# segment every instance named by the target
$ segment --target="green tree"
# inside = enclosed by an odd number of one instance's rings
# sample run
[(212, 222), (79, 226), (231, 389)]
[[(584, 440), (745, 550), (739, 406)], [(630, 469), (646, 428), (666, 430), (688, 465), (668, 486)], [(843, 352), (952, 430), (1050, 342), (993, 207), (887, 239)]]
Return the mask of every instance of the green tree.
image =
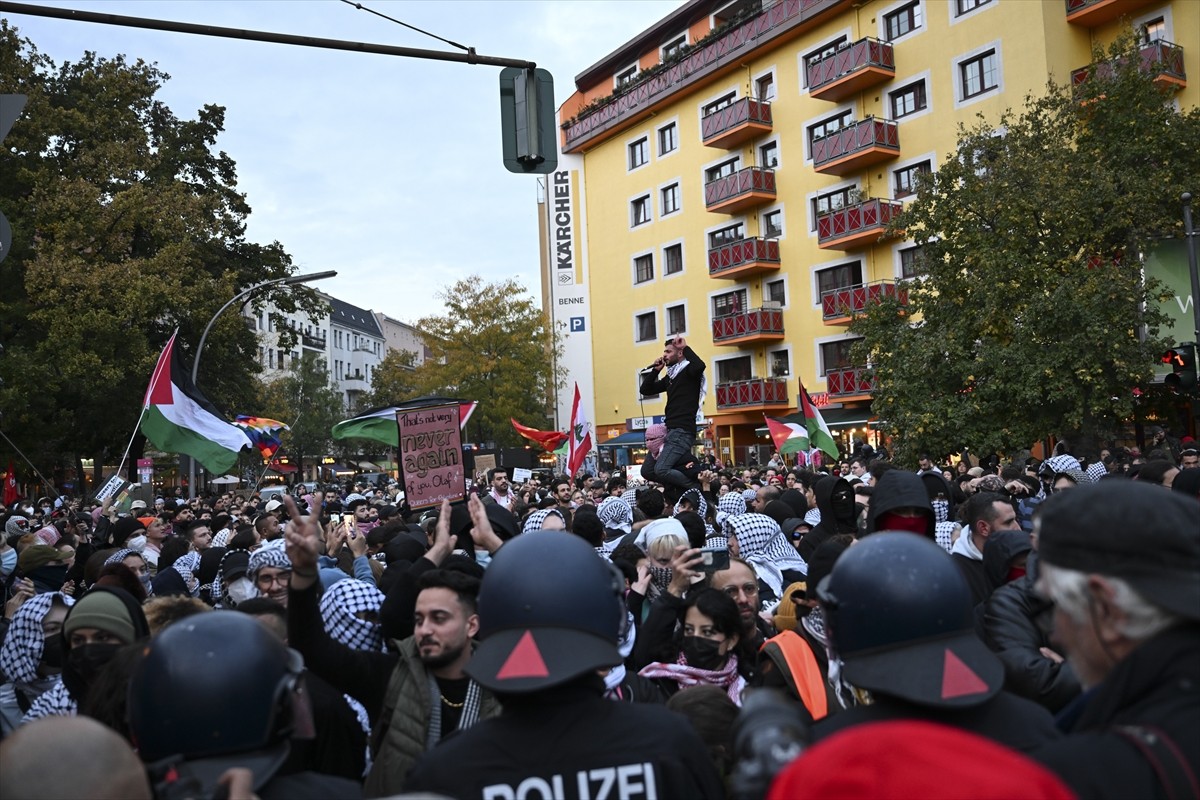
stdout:
[[(6, 139), (0, 165), (0, 205), (13, 227), (13, 251), (0, 268), (0, 338), (7, 348), (0, 362), (0, 408), (7, 432), (42, 468), (92, 455), (98, 466), (119, 459), (138, 417), (138, 407), (158, 354), (175, 328), (187, 363), (208, 319), (229, 298), (248, 285), (292, 273), (292, 261), (278, 242), (263, 246), (245, 240), (245, 223), (251, 208), (237, 188), (235, 163), (214, 144), (224, 125), (224, 108), (206, 104), (193, 120), (179, 118), (155, 96), (169, 76), (148, 63), (86, 53), (77, 61), (57, 65), (0, 19), (0, 92), (28, 95), (26, 109)], [(198, 385), (219, 408), (246, 410), (254, 396), (256, 338), (235, 313), (229, 313), (215, 326), (207, 341)], [(281, 312), (315, 307), (315, 296), (305, 289), (271, 296)], [(139, 436), (133, 454), (142, 450)]]
[(303, 476), (304, 456), (321, 456), (329, 453), (333, 444), (331, 428), (345, 417), (341, 394), (331, 379), (324, 358), (315, 353), (305, 351), (298, 363), (293, 359), (290, 373), (262, 386), (262, 399), (265, 416), (287, 423), (291, 429), (282, 434), (282, 453), (290, 457)]
[(893, 231), (921, 243), (921, 279), (907, 282), (907, 309), (889, 299), (853, 322), (850, 329), (864, 337), (857, 354), (873, 366), (877, 382), (872, 408), (894, 433), (901, 457), (923, 450), (949, 453), (965, 444), (978, 451), (1014, 452), (1049, 434), (1102, 435), (1115, 429), (1133, 413), (1133, 388), (1148, 381), (1161, 344), (1156, 337), (1162, 321), (1156, 287), (1142, 279), (1140, 256), (1158, 237), (1181, 235), (1180, 194), (1200, 171), (1200, 111), (1176, 109), (1148, 72), (1140, 70), (1135, 39), (1127, 34), (1109, 51), (1094, 54), (1101, 65), (1077, 91), (1051, 84), (1042, 96), (1027, 98), (1023, 109), (960, 131), (960, 144), (918, 188), (917, 196), (893, 224)]
[(563, 384), (563, 371), (555, 374), (554, 367), (561, 352), (560, 336), (523, 286), (513, 279), (487, 284), (480, 276), (472, 276), (442, 290), (437, 296), (445, 303), (445, 314), (420, 319), (417, 326), (424, 335), (428, 353), (425, 362), (413, 372), (417, 393), (447, 395), (480, 402), (467, 432), (470, 439), (516, 446), (523, 442), (510, 425), (510, 416), (539, 429), (551, 425), (547, 413), (553, 389)]
[(414, 398), (420, 393), (416, 375), (416, 362), (417, 354), (411, 351), (393, 349), (388, 351), (383, 359), (373, 372), (371, 383), (371, 391), (367, 399), (367, 405), (372, 407), (392, 405)]

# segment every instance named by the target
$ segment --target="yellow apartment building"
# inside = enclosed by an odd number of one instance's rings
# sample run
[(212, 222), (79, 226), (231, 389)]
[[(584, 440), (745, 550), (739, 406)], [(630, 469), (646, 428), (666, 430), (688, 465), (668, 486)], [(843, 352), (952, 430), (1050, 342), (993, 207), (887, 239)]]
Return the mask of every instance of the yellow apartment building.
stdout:
[[(916, 175), (937, 166), (955, 148), (956, 130), (981, 116), (992, 121), (1052, 80), (1065, 85), (1091, 61), (1092, 46), (1109, 43), (1129, 24), (1141, 32), (1143, 64), (1163, 64), (1160, 80), (1174, 86), (1181, 107), (1195, 106), (1200, 65), (1200, 1), (1172, 0), (691, 0), (576, 76), (576, 92), (558, 109), (562, 132), (559, 171), (546, 177), (543, 200), (543, 284), (546, 306), (567, 333), (563, 363), (580, 387), (599, 442), (637, 443), (639, 430), (662, 411), (665, 398), (639, 399), (638, 371), (656, 359), (667, 336), (681, 332), (708, 364), (708, 393), (702, 408), (701, 438), (727, 462), (766, 455), (763, 416), (796, 413), (801, 383), (845, 444), (868, 433), (873, 385), (863, 365), (850, 362), (848, 320), (880, 294), (902, 293), (914, 270), (915, 242), (879, 237), (910, 195)], [(560, 398), (559, 421), (568, 419), (570, 396)]]

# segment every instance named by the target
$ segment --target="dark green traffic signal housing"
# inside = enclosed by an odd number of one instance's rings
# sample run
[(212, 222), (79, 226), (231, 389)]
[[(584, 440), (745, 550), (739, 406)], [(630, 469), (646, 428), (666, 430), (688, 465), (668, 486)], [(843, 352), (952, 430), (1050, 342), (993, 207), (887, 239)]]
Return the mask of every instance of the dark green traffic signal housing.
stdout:
[(1196, 343), (1185, 343), (1163, 353), (1162, 362), (1172, 367), (1172, 373), (1165, 376), (1164, 381), (1165, 385), (1179, 390), (1190, 391), (1195, 389), (1197, 385), (1196, 352)]
[(557, 140), (553, 80), (549, 71), (542, 69), (527, 69), (508, 67), (500, 72), (501, 117), (504, 165), (509, 171), (520, 174), (549, 174), (557, 168)]

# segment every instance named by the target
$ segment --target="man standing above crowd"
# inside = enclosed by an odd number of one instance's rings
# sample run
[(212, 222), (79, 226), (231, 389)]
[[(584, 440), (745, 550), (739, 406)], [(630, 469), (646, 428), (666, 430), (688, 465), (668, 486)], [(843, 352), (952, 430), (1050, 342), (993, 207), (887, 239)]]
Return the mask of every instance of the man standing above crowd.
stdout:
[[(705, 363), (686, 343), (684, 337), (678, 336), (666, 343), (663, 354), (652, 364), (641, 372), (640, 392), (645, 397), (666, 392), (665, 423), (668, 430), (664, 446), (655, 463), (654, 471), (658, 480), (684, 490), (698, 486), (697, 482), (686, 475), (679, 467), (690, 459), (696, 436), (696, 417), (706, 389)], [(665, 367), (666, 375), (659, 377), (659, 371)]]

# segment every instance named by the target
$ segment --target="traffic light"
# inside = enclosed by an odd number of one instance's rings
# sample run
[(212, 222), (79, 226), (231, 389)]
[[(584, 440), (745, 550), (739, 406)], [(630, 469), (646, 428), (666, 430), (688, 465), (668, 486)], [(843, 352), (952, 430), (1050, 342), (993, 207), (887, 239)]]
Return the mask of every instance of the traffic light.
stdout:
[(544, 69), (523, 69), (509, 66), (500, 72), (500, 88), (503, 158), (504, 165), (509, 171), (520, 174), (547, 174), (555, 170), (558, 158), (553, 81), (551, 73)]
[(1196, 343), (1185, 343), (1165, 352), (1161, 362), (1172, 367), (1172, 373), (1165, 376), (1164, 381), (1165, 385), (1178, 390), (1191, 391), (1197, 387)]

